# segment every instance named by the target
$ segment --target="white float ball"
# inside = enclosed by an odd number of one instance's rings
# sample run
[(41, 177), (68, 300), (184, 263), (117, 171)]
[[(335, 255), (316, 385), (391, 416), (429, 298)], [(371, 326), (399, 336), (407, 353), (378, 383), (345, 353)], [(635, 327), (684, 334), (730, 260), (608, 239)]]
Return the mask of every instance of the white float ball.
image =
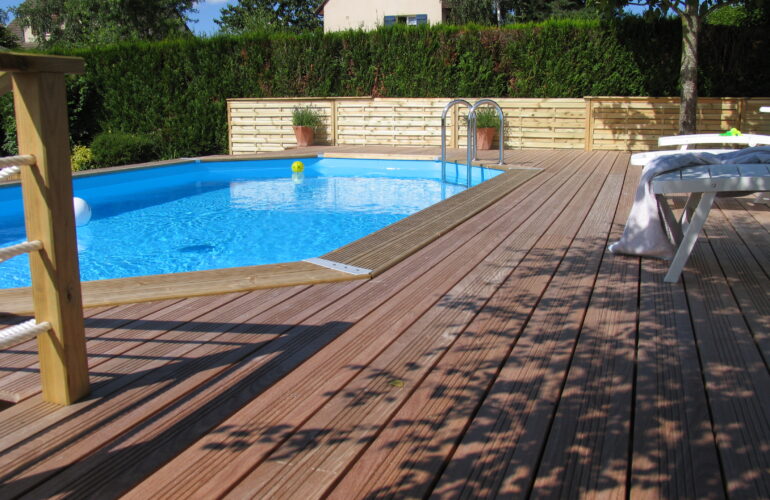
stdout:
[(73, 197), (73, 203), (75, 216), (76, 226), (83, 226), (87, 224), (90, 220), (92, 216), (92, 212), (90, 207), (86, 201), (81, 198)]

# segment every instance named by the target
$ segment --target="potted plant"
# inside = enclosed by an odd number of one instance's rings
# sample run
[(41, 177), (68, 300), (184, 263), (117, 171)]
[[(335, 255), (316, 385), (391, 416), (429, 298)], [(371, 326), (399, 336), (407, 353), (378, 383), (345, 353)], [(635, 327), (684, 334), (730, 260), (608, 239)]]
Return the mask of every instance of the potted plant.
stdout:
[(310, 105), (305, 106), (297, 106), (293, 108), (292, 115), (292, 123), (298, 147), (305, 147), (313, 144), (315, 128), (321, 126), (321, 117), (319, 111)]
[(492, 149), (492, 145), (495, 133), (500, 127), (500, 121), (497, 113), (495, 109), (491, 107), (483, 107), (476, 110), (476, 144), (478, 150), (487, 150)]

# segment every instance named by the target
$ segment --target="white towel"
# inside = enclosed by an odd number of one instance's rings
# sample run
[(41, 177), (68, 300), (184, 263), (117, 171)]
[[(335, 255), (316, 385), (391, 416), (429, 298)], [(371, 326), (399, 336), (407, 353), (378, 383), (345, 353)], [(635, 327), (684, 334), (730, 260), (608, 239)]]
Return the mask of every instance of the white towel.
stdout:
[(658, 157), (649, 162), (644, 168), (630, 213), (621, 239), (607, 247), (611, 252), (668, 259), (673, 257), (674, 247), (665, 230), (659, 213), (657, 203), (651, 185), (653, 177), (663, 173), (685, 167), (710, 164), (755, 163), (770, 163), (770, 146), (760, 146), (719, 154), (712, 154), (703, 152), (678, 154)]

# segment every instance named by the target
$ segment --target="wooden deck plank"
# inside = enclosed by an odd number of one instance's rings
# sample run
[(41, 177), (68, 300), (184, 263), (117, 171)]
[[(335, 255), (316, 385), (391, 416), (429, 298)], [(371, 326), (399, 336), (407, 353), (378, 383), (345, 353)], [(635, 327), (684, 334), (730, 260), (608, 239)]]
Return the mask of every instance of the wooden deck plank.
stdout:
[(631, 498), (723, 498), (724, 492), (719, 462), (697, 353), (697, 349), (684, 290), (681, 283), (668, 284), (662, 281), (667, 271), (667, 262), (655, 259), (643, 259), (641, 279), (639, 333), (633, 431), (633, 452), (630, 487)]
[(750, 210), (751, 215), (755, 218), (757, 222), (769, 232), (770, 232), (770, 202), (756, 203), (750, 199), (744, 198), (739, 198), (735, 200), (738, 202), (748, 211)]
[[(95, 385), (92, 397), (77, 404), (63, 408), (49, 420), (39, 419), (28, 431), (31, 435), (46, 428), (55, 426), (58, 422), (71, 417), (73, 413), (77, 413), (95, 404), (97, 398), (103, 398), (131, 383), (142, 376), (145, 370), (135, 374), (136, 362), (144, 354), (151, 354), (154, 346), (161, 345), (160, 341), (172, 340), (179, 333), (174, 330), (162, 332), (162, 328), (169, 323), (151, 318), (152, 314), (128, 324), (128, 332), (132, 326), (141, 329), (152, 330), (154, 325), (160, 332), (158, 344), (142, 344), (131, 350), (132, 356), (114, 357), (105, 363), (102, 374), (96, 374), (93, 378), (99, 378), (100, 383)], [(251, 297), (258, 296), (259, 307), (270, 307), (277, 300), (284, 300), (297, 291), (288, 290), (284, 292), (273, 291), (269, 292), (252, 292)], [(24, 414), (38, 406), (37, 397), (12, 407), (3, 423), (12, 420), (26, 418)], [(216, 309), (201, 308), (196, 316), (187, 316), (191, 321), (180, 326), (181, 331), (186, 327), (193, 328), (205, 325), (205, 319), (217, 315)], [(29, 437), (23, 434), (15, 433), (13, 435), (3, 434), (0, 440), (0, 450), (14, 445)], [(157, 360), (152, 360), (149, 356), (145, 356), (143, 361), (161, 363), (170, 361), (159, 356)], [(109, 377), (108, 372), (116, 373), (120, 371), (130, 373), (127, 377)], [(214, 306), (233, 301), (228, 298), (217, 297)], [(199, 303), (197, 299), (186, 306), (194, 311)], [(181, 344), (173, 342), (163, 342), (173, 349)], [(236, 300), (232, 307), (236, 307), (240, 304)], [(155, 356), (167, 352), (154, 352)], [(168, 334), (168, 338), (164, 338), (163, 334)], [(124, 365), (131, 362), (129, 366)]]
[[(234, 417), (221, 425), (222, 432), (214, 432), (167, 466), (188, 480), (165, 483), (166, 474), (161, 471), (134, 491), (131, 496), (166, 495), (171, 491), (184, 489), (184, 495), (214, 495), (226, 492), (232, 478), (248, 472), (253, 462), (279, 444), (293, 425), (299, 425), (338, 390), (339, 384), (355, 376), (378, 352), (389, 344), (392, 338), (406, 328), (419, 316), (419, 312), (428, 308), (479, 259), (485, 255), (484, 248), (493, 248), (511, 231), (550, 197), (549, 191), (543, 190), (538, 195), (520, 199), (512, 195), (506, 208), (500, 203), (459, 227), (450, 238), (441, 239), (415, 255), (425, 254), (427, 259), (415, 262), (413, 257), (398, 266), (409, 263), (426, 272), (398, 300), (389, 302), (327, 347), (324, 356), (311, 359), (301, 373), (293, 373)], [(550, 183), (559, 186), (573, 176), (575, 172), (563, 171), (553, 177)], [(500, 220), (500, 215), (514, 208), (517, 224)], [(306, 396), (297, 400), (277, 402), (273, 399), (287, 393)], [(452, 250), (462, 247), (466, 250), (452, 262), (445, 260)], [(388, 325), (388, 336), (375, 329), (382, 325)], [(391, 276), (392, 270), (380, 276), (374, 282)], [(487, 226), (485, 237), (477, 236)], [(236, 448), (232, 445), (234, 441), (242, 443)], [(227, 436), (235, 429), (235, 437)], [(449, 251), (435, 254), (440, 249)], [(521, 190), (529, 189), (526, 184)]]
[(710, 239), (697, 243), (691, 258), (692, 263), (683, 274), (710, 407), (728, 495), (732, 497), (761, 498), (770, 496), (770, 390), (770, 373), (732, 294), (725, 293), (729, 288), (710, 245)]
[[(606, 250), (602, 262), (561, 395), (536, 475), (532, 493), (538, 496), (555, 497), (576, 494), (588, 496), (598, 495), (623, 496), (626, 490), (630, 443), (630, 430), (637, 321), (639, 258), (612, 255)], [(612, 241), (620, 237), (630, 197), (626, 197), (619, 207), (610, 237)]]
[[(510, 273), (513, 265), (522, 259), (584, 183), (594, 166), (589, 164), (576, 171), (576, 180), (565, 184), (543, 206), (548, 208), (530, 218), (475, 267), (432, 308), (401, 334), (395, 342), (385, 350), (273, 453), (238, 484), (228, 496), (238, 498), (247, 495), (286, 498), (318, 498), (347, 467), (360, 450), (373, 439), (376, 430), (388, 420), (414, 388), (453, 343)], [(336, 432), (330, 435), (323, 432), (333, 421)], [(394, 379), (403, 385), (393, 386)], [(474, 297), (471, 302), (464, 297)]]
[[(602, 198), (604, 205), (592, 212), (591, 219), (576, 239), (505, 363), (493, 386), (437, 483), (432, 496), (436, 498), (475, 498), (502, 494), (524, 497), (530, 490), (561, 390), (604, 252), (597, 252), (595, 247), (604, 248), (612, 225), (618, 196), (622, 198), (621, 207), (629, 207), (636, 180), (624, 180), (625, 172), (616, 173), (606, 186), (614, 196)], [(592, 231), (597, 231), (600, 236), (591, 238)]]
[[(36, 339), (31, 339), (15, 345), (0, 352), (0, 384), (2, 384), (3, 377), (10, 375), (13, 369), (24, 368), (31, 366), (37, 363), (37, 344)], [(33, 318), (30, 316), (12, 316), (10, 315), (5, 317), (7, 322), (2, 325), (3, 327), (21, 323)], [(103, 307), (84, 310), (84, 319), (87, 321), (96, 314), (103, 314), (112, 307)], [(0, 399), (5, 399), (2, 394), (0, 389)]]
[[(174, 342), (166, 342), (181, 334), (177, 330), (188, 322), (204, 318), (219, 306), (232, 301), (234, 297), (220, 296), (212, 300), (194, 299), (179, 307), (170, 306), (128, 324), (125, 328), (130, 332), (133, 327), (139, 333), (149, 332), (150, 340), (159, 338), (159, 342), (141, 343), (126, 351), (134, 354), (130, 356), (123, 352), (120, 357), (114, 357), (105, 362), (102, 367), (103, 372), (92, 373), (92, 391), (91, 398), (57, 411), (48, 418), (43, 418), (35, 413), (39, 403), (36, 398), (13, 407), (5, 417), (9, 418), (2, 423), (12, 420), (29, 418), (24, 414), (29, 411), (37, 416), (34, 425), (29, 425), (21, 432), (8, 433), (0, 426), (0, 450), (8, 449), (47, 427), (54, 428), (59, 421), (67, 419), (73, 414), (96, 404), (96, 398), (103, 397), (123, 387), (155, 367), (172, 362), (171, 358), (162, 356), (175, 351), (183, 354), (184, 346)], [(165, 333), (170, 338), (162, 338)], [(127, 376), (118, 376), (120, 372)]]
[(761, 263), (768, 257), (761, 254), (759, 263), (755, 258), (757, 248), (762, 246), (766, 249), (770, 248), (770, 234), (759, 231), (743, 231), (742, 237), (730, 223), (735, 217), (728, 219), (724, 210), (712, 210), (712, 214), (704, 228), (712, 249), (718, 259), (725, 277), (728, 281), (734, 297), (758, 347), (766, 365), (770, 368), (770, 294), (768, 290), (769, 278)]
[(323, 256), (326, 259), (373, 270), (373, 275), (377, 275), (407, 257), (489, 206), (507, 194), (520, 184), (537, 174), (537, 170), (517, 170), (506, 172), (477, 186), (457, 194), (446, 200), (441, 205), (434, 205), (368, 236)]
[[(96, 368), (104, 361), (115, 363), (115, 357), (123, 356), (134, 348), (142, 346), (167, 332), (171, 332), (185, 323), (206, 312), (234, 299), (234, 295), (227, 295), (211, 300), (206, 298), (188, 303), (184, 301), (173, 300), (160, 302), (161, 307), (141, 319), (126, 323), (125, 328), (114, 335), (123, 342), (114, 342), (108, 339), (99, 339), (93, 343), (93, 350), (89, 351), (88, 363), (91, 370), (91, 387), (98, 387), (105, 379)], [(18, 377), (11, 376), (6, 378), (4, 386), (9, 393), (15, 395), (22, 401), (40, 392), (40, 386), (36, 371), (31, 373), (20, 373)], [(139, 364), (135, 361), (123, 371), (129, 373), (140, 368)], [(104, 353), (114, 356), (110, 360), (101, 357)], [(141, 307), (131, 309), (138, 314)], [(111, 378), (118, 376), (122, 372), (115, 372)], [(156, 308), (151, 305), (146, 311), (151, 311)]]
[[(100, 336), (129, 324), (137, 317), (155, 314), (162, 309), (171, 308), (169, 318), (175, 317), (178, 311), (172, 307), (182, 299), (113, 307), (106, 311), (101, 308), (85, 309), (85, 318), (87, 349), (89, 355), (88, 362), (89, 370), (112, 357), (128, 350), (137, 343), (143, 341), (135, 337), (134, 342), (117, 342), (123, 338), (119, 336), (106, 340), (97, 338)], [(40, 392), (39, 364), (37, 360), (37, 347), (34, 340), (16, 348), (27, 348), (28, 356), (22, 357), (27, 363), (24, 369), (0, 378), (0, 398), (9, 401), (18, 402), (28, 398)], [(129, 336), (134, 336), (136, 332), (130, 332)], [(154, 330), (146, 334), (158, 333)], [(4, 368), (10, 365), (0, 364)]]
[[(211, 379), (259, 349), (270, 345), (270, 340), (278, 337), (293, 327), (292, 321), (313, 313), (313, 307), (322, 307), (322, 292), (333, 298), (328, 290), (322, 289), (307, 297), (308, 302), (286, 300), (297, 294), (298, 290), (285, 289), (272, 291), (267, 298), (264, 293), (254, 292), (239, 302), (197, 318), (198, 322), (189, 325), (195, 340), (187, 346), (167, 344), (166, 350), (187, 347), (186, 362), (172, 362), (173, 358), (153, 360), (158, 366), (119, 379), (94, 390), (109, 394), (117, 392), (106, 407), (96, 401), (79, 403), (79, 419), (48, 422), (29, 439), (9, 453), (17, 466), (14, 470), (0, 469), (7, 484), (6, 492), (30, 488), (23, 478), (32, 475), (39, 482), (62, 466), (70, 465), (80, 456), (85, 456), (103, 447), (117, 436), (161, 411), (173, 411), (175, 401), (207, 383)], [(117, 359), (115, 364), (136, 363), (137, 359), (124, 360)], [(352, 283), (341, 287), (344, 293), (359, 284)], [(100, 435), (111, 437), (101, 440), (92, 438), (97, 429)], [(148, 365), (153, 359), (143, 355)], [(279, 323), (282, 313), (287, 321)], [(201, 332), (210, 334), (207, 339)], [(155, 348), (150, 344), (145, 350)], [(26, 469), (17, 464), (27, 464)], [(116, 370), (122, 367), (118, 366), (109, 369)], [(242, 317), (233, 316), (234, 311)], [(50, 453), (53, 448), (59, 453)], [(126, 408), (134, 409), (126, 413)]]
[[(759, 212), (754, 208), (756, 204), (747, 203), (746, 198), (717, 198), (716, 204), (740, 238), (740, 240), (750, 252), (754, 260), (759, 264), (766, 275), (770, 276), (770, 254), (766, 251), (770, 246), (770, 211), (768, 211), (768, 225), (761, 224), (763, 217), (758, 216)], [(751, 212), (745, 208), (749, 206)]]
[[(185, 347), (173, 342), (158, 344), (143, 344), (134, 347), (134, 356), (113, 357), (104, 364), (103, 369), (112, 372), (92, 373), (92, 396), (79, 403), (57, 410), (57, 406), (41, 405), (38, 397), (34, 397), (15, 406), (5, 412), (0, 420), (0, 450), (7, 449), (48, 426), (53, 426), (60, 420), (69, 418), (73, 414), (96, 403), (96, 399), (104, 397), (130, 383), (154, 366), (159, 366), (172, 360), (159, 355), (168, 354), (169, 346), (172, 350), (180, 346), (182, 354)], [(187, 320), (194, 320), (220, 305), (231, 301), (232, 297), (223, 296), (208, 300), (202, 299), (193, 299), (175, 308), (173, 305), (152, 313), (127, 325), (129, 333), (132, 328), (137, 328), (137, 332), (162, 339), (164, 334), (174, 337), (180, 334), (172, 328), (184, 326)], [(17, 420), (33, 422), (20, 431), (11, 423)], [(128, 374), (122, 377), (118, 373)], [(154, 360), (151, 356), (159, 356)], [(158, 352), (157, 346), (163, 351)]]
[[(321, 267), (305, 262), (292, 262), (288, 263), (211, 270), (82, 282), (83, 307), (91, 307), (180, 298), (198, 297), (224, 293), (233, 293), (278, 287), (346, 281), (363, 278), (357, 276)], [(31, 311), (31, 293), (29, 288), (17, 288), (13, 289), (0, 289), (0, 306), (5, 313), (25, 314)]]
[[(608, 207), (615, 203), (626, 165), (614, 154), (602, 161), (554, 222), (471, 323), (463, 334), (391, 420), (368, 449), (360, 456), (330, 494), (330, 498), (362, 497), (373, 490), (378, 496), (424, 497), (452, 451), (454, 446), (476, 411), (479, 403), (548, 285), (579, 230), (581, 240), (586, 238), (606, 240), (606, 230), (597, 232), (596, 219), (607, 218)], [(610, 179), (620, 176), (621, 182), (610, 182), (601, 191), (596, 188), (604, 183), (612, 166), (615, 170)], [(511, 259), (506, 265), (514, 265), (515, 261)]]

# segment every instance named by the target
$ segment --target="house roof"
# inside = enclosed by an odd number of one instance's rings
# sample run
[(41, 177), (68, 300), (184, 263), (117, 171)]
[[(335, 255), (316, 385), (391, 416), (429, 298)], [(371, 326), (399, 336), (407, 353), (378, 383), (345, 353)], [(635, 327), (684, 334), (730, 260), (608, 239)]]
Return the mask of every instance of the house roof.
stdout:
[(16, 19), (15, 19), (9, 23), (6, 28), (17, 40), (20, 47), (25, 48), (34, 48), (38, 45), (33, 42), (26, 41), (24, 35), (24, 28), (20, 25)]

